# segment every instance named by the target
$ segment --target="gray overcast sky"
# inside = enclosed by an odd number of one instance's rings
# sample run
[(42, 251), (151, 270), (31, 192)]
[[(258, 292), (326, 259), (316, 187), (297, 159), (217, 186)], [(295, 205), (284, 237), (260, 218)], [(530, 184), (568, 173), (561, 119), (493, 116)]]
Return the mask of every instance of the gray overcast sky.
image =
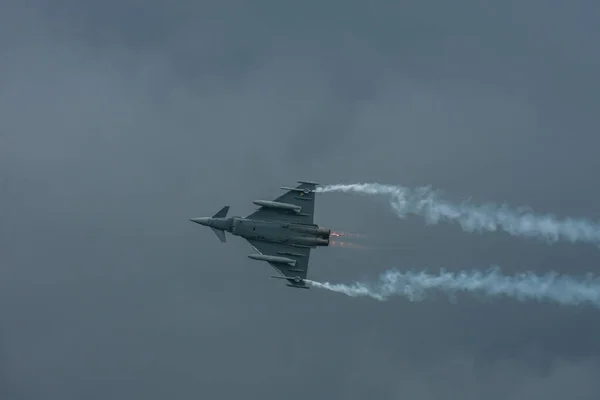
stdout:
[[(4, 399), (228, 399), (232, 398), (289, 399), (501, 399), (520, 400), (599, 399), (600, 315), (597, 310), (504, 300), (483, 302), (464, 295), (454, 305), (441, 296), (417, 305), (398, 299), (383, 303), (317, 290), (297, 291), (269, 278), (270, 267), (245, 257), (253, 250), (240, 238), (221, 244), (211, 231), (188, 222), (189, 217), (211, 215), (225, 204), (238, 216), (254, 210), (251, 200), (279, 195), (278, 187), (304, 178), (325, 183), (373, 181), (440, 188), (453, 198), (526, 204), (541, 212), (600, 219), (598, 172), (600, 82), (599, 11), (597, 1), (324, 1), (146, 1), (141, 7), (125, 1), (7, 0), (0, 5), (0, 397)], [(373, 239), (407, 248), (377, 252), (330, 248), (313, 251), (309, 278), (343, 283), (376, 276), (386, 268), (483, 268), (499, 263), (507, 272), (527, 270), (575, 273), (597, 272), (600, 254), (594, 246), (559, 244), (551, 246), (502, 234), (470, 235), (451, 225), (425, 226), (422, 219), (397, 220), (382, 201), (329, 193), (318, 198), (316, 221), (331, 228), (367, 233)]]

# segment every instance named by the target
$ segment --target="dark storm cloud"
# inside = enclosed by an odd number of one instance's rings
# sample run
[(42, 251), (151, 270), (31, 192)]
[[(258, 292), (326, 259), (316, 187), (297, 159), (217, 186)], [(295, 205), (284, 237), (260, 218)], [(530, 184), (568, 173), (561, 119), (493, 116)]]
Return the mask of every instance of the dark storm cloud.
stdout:
[[(594, 2), (505, 2), (493, 8), (480, 1), (446, 2), (301, 2), (145, 2), (143, 7), (121, 2), (17, 1), (0, 5), (0, 159), (2, 275), (0, 281), (0, 395), (16, 399), (208, 397), (319, 398), (387, 398), (528, 399), (597, 398), (600, 393), (597, 383), (600, 327), (595, 310), (501, 301), (480, 304), (465, 296), (453, 305), (441, 298), (418, 305), (395, 300), (384, 304), (312, 290), (301, 294), (268, 279), (269, 267), (245, 258), (252, 250), (238, 239), (222, 245), (213, 234), (189, 223), (188, 217), (211, 214), (227, 203), (240, 216), (252, 210), (251, 200), (278, 195), (278, 187), (303, 178), (328, 183), (376, 180), (413, 186), (431, 184), (458, 200), (471, 195), (474, 201), (508, 201), (563, 215), (600, 217), (595, 186), (599, 54), (595, 46), (598, 9)], [(384, 202), (331, 194), (318, 198), (317, 221), (326, 226), (368, 233), (376, 239), (409, 247), (398, 251), (364, 252), (332, 248), (313, 252), (310, 277), (317, 280), (346, 281), (374, 276), (387, 268), (484, 268), (495, 262), (509, 271), (530, 270), (581, 273), (597, 270), (598, 249), (574, 245), (547, 246), (502, 235), (469, 235), (452, 226), (424, 227), (422, 219), (397, 220)]]

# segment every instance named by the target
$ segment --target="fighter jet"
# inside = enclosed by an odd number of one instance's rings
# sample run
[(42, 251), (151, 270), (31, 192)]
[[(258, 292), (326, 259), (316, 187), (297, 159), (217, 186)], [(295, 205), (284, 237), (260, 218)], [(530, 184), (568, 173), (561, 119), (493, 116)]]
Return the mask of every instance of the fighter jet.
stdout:
[(229, 206), (224, 207), (211, 217), (192, 218), (191, 221), (211, 228), (222, 243), (226, 241), (225, 231), (246, 239), (257, 253), (248, 255), (250, 259), (267, 262), (280, 274), (271, 277), (287, 280), (290, 287), (309, 289), (305, 281), (307, 274), (311, 249), (321, 246), (328, 246), (331, 230), (314, 224), (315, 190), (318, 183), (306, 181), (297, 181), (300, 185), (294, 188), (280, 187), (287, 192), (272, 200), (254, 200), (254, 204), (260, 206), (256, 211), (245, 217), (227, 217)]

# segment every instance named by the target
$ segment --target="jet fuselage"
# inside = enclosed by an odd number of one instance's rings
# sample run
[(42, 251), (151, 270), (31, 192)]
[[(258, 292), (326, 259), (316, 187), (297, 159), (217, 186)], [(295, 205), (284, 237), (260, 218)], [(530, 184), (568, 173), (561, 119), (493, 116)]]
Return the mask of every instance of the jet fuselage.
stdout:
[(297, 224), (297, 223), (281, 221), (265, 221), (249, 219), (238, 217), (232, 217), (228, 218), (196, 218), (191, 221), (216, 229), (226, 231), (234, 235), (249, 239), (257, 240), (276, 243), (283, 243), (297, 247), (307, 247), (314, 248), (318, 246), (329, 246), (330, 229), (320, 227), (316, 225)]

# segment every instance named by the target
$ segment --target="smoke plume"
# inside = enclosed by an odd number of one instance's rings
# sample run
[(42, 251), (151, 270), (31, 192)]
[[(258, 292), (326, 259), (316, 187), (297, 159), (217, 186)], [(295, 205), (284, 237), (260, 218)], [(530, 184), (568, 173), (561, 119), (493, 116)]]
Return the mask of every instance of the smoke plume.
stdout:
[(428, 187), (412, 189), (400, 186), (375, 183), (360, 183), (356, 184), (347, 184), (329, 185), (317, 188), (317, 192), (325, 193), (330, 192), (350, 192), (369, 195), (382, 195), (389, 196), (391, 207), (398, 216), (404, 218), (408, 213), (424, 217), (428, 224), (436, 224), (442, 221), (458, 222), (466, 232), (488, 232), (503, 231), (511, 235), (519, 237), (527, 237), (540, 239), (548, 243), (553, 243), (558, 241), (581, 242), (600, 244), (600, 224), (589, 220), (583, 219), (566, 218), (560, 219), (551, 214), (539, 215), (524, 207), (512, 207), (490, 203), (481, 205), (476, 205), (466, 202), (454, 204), (440, 198), (438, 192), (432, 190)]
[(509, 297), (520, 301), (535, 300), (542, 302), (552, 302), (564, 305), (590, 305), (600, 308), (600, 278), (589, 275), (578, 278), (559, 274), (552, 272), (541, 276), (530, 272), (523, 273), (511, 276), (502, 275), (498, 266), (486, 271), (473, 271), (447, 272), (442, 270), (439, 274), (435, 275), (424, 272), (401, 272), (397, 270), (391, 270), (384, 273), (380, 278), (380, 282), (375, 284), (356, 282), (350, 285), (306, 280), (312, 286), (344, 294), (353, 297), (370, 297), (380, 301), (384, 301), (393, 296), (400, 296), (412, 302), (422, 301), (430, 294), (437, 292), (446, 294), (452, 298), (459, 293), (468, 293), (482, 295), (487, 298)]

